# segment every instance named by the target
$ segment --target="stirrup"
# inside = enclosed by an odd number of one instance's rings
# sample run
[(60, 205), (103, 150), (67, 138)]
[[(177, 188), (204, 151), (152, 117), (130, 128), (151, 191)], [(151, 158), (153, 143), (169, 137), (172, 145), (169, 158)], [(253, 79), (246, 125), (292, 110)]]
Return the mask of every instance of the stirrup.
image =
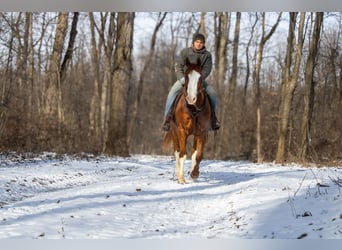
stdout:
[(211, 128), (212, 126), (211, 130), (215, 131), (219, 129), (220, 127), (220, 123), (217, 118), (215, 113), (213, 113), (212, 116), (212, 124)]
[(170, 129), (170, 123), (166, 121), (165, 121), (162, 127), (162, 129), (164, 132), (168, 132)]
[(216, 120), (212, 125), (212, 130), (214, 131), (219, 129), (220, 127), (220, 123)]
[(166, 117), (163, 123), (162, 128), (163, 131), (168, 132), (170, 129), (170, 123), (172, 119), (172, 115), (169, 113)]

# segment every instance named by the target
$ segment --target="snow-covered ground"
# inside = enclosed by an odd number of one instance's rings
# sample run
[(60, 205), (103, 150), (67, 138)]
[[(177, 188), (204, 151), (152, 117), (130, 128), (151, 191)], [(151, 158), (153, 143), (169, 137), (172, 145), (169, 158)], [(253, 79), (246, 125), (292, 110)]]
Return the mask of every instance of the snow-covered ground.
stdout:
[[(49, 152), (36, 157), (26, 158), (14, 155), (0, 155), (0, 238), (30, 239), (34, 238), (51, 239), (91, 239), (96, 238), (105, 239), (128, 238), (140, 239), (151, 238), (179, 238), (183, 239), (196, 238), (211, 238), (266, 239), (329, 238), (342, 239), (342, 169), (337, 167), (305, 168), (295, 164), (283, 166), (269, 163), (259, 164), (243, 162), (204, 160), (200, 168), (201, 174), (197, 182), (188, 182), (183, 185), (177, 183), (174, 173), (174, 157), (160, 156), (134, 155), (130, 158), (86, 157), (64, 156), (59, 158)], [(186, 160), (186, 171), (190, 169), (191, 162)]]

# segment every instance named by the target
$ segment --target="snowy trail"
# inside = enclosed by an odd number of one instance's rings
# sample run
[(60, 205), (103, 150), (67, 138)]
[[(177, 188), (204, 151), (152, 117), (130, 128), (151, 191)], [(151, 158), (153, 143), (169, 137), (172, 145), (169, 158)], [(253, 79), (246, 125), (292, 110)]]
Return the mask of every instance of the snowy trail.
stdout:
[[(295, 239), (299, 237), (310, 238), (342, 238), (342, 211), (341, 186), (342, 169), (334, 167), (328, 168), (303, 168), (297, 165), (283, 166), (272, 164), (256, 164), (248, 162), (202, 161), (200, 178), (197, 182), (180, 185), (175, 181), (173, 157), (136, 155), (130, 158), (112, 158), (100, 157), (87, 160), (66, 157), (62, 159), (48, 158), (44, 156), (29, 160), (16, 161), (0, 158), (0, 238), (42, 238), (53, 239), (68, 238), (85, 239), (98, 238), (102, 239), (123, 238), (267, 238)], [(191, 163), (187, 160), (186, 165), (188, 171)]]

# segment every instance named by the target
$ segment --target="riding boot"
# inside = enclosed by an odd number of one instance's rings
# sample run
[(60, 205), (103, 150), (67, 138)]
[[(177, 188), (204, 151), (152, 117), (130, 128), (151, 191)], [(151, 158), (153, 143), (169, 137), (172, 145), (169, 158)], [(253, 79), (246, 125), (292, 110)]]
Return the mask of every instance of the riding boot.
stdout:
[(212, 112), (212, 130), (215, 131), (219, 129), (220, 127), (220, 123), (217, 118), (216, 115), (216, 113), (214, 112)]
[(166, 132), (168, 132), (170, 129), (170, 122), (172, 118), (172, 116), (170, 112), (169, 113), (165, 118), (162, 126), (162, 130)]

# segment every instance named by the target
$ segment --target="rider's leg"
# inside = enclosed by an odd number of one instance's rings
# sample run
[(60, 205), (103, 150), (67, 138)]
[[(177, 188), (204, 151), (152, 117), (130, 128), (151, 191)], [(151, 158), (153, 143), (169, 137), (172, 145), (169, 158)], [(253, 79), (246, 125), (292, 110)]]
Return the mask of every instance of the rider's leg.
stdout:
[(220, 127), (220, 123), (217, 118), (216, 115), (218, 104), (218, 97), (216, 92), (214, 88), (209, 84), (205, 82), (205, 84), (206, 90), (211, 102), (213, 110), (212, 115), (212, 130), (218, 130)]
[(171, 111), (171, 108), (176, 97), (178, 93), (182, 88), (182, 81), (178, 80), (179, 81), (176, 81), (170, 90), (167, 97), (164, 114), (164, 121), (162, 127), (162, 128), (164, 131), (168, 131), (170, 127), (170, 124), (169, 124), (171, 120), (173, 115)]

